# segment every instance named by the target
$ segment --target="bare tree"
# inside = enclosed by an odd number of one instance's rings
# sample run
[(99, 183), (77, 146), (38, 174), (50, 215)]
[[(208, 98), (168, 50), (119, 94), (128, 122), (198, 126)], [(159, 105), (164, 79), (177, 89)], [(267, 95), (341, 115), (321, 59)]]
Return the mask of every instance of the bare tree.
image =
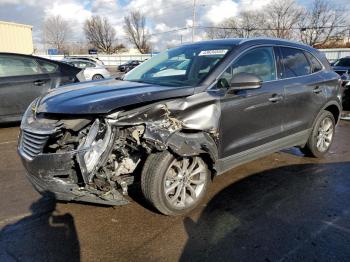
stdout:
[(227, 38), (236, 37), (242, 37), (240, 38), (257, 36), (261, 35), (261, 28), (263, 25), (263, 20), (264, 14), (259, 12), (254, 12), (246, 11), (241, 13), (235, 18), (230, 18), (224, 21), (217, 26), (209, 27), (206, 32), (209, 39)]
[(270, 36), (280, 38), (291, 39), (295, 38), (295, 32), (294, 27), (299, 23), (303, 13), (303, 9), (293, 0), (274, 0), (266, 6), (265, 15), (266, 16), (265, 27), (271, 30), (266, 30), (266, 34)]
[(44, 22), (43, 30), (45, 43), (50, 45), (52, 47), (56, 48), (60, 51), (63, 51), (65, 47), (67, 40), (69, 36), (69, 24), (67, 21), (63, 20), (61, 16), (57, 15), (59, 16), (53, 16), (49, 18), (47, 18)]
[(332, 38), (338, 37), (339, 35), (343, 35), (347, 29), (344, 27), (337, 27), (345, 25), (345, 20), (343, 14), (335, 10), (329, 2), (324, 0), (314, 0), (310, 9), (305, 11), (303, 19), (300, 21), (299, 26), (301, 27), (300, 34), (301, 41), (308, 45), (315, 46), (316, 44), (320, 45), (324, 44)]
[(254, 12), (250, 11), (240, 12), (239, 19), (240, 17), (239, 27), (236, 31), (237, 36), (240, 37), (244, 38), (249, 37), (254, 37), (262, 35), (261, 30), (264, 25), (264, 18), (265, 16), (263, 12), (254, 11)]
[(93, 16), (89, 19), (87, 19), (84, 25), (84, 32), (87, 39), (90, 44), (91, 45), (96, 48), (100, 51), (110, 54), (115, 51), (116, 31), (115, 30), (106, 17), (101, 18), (100, 16)]
[(144, 15), (138, 11), (132, 11), (128, 16), (124, 17), (125, 30), (127, 37), (132, 44), (141, 52), (139, 53), (146, 53), (150, 52), (149, 36), (146, 29), (146, 19)]
[(236, 34), (235, 29), (238, 28), (238, 25), (235, 18), (229, 18), (217, 25), (216, 26), (208, 27), (206, 31), (207, 37), (210, 39), (220, 39), (227, 38), (236, 37)]

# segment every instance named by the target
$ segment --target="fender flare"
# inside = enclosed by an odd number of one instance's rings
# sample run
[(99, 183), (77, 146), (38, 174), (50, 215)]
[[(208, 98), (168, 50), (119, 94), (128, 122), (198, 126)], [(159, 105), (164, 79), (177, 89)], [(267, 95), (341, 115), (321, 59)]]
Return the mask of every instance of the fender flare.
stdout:
[(312, 123), (312, 127), (313, 127), (319, 116), (322, 112), (323, 111), (328, 107), (331, 106), (335, 106), (337, 107), (339, 112), (338, 119), (335, 119), (336, 123), (336, 125), (339, 121), (341, 114), (342, 110), (342, 106), (336, 101), (334, 100), (330, 100), (332, 101), (329, 101), (323, 105), (317, 114), (313, 122)]
[(217, 145), (212, 137), (208, 133), (200, 131), (202, 132), (188, 133), (180, 132), (176, 132), (169, 136), (166, 143), (167, 146), (171, 151), (180, 156), (192, 156), (202, 154), (208, 154), (214, 163), (218, 160), (218, 150)]

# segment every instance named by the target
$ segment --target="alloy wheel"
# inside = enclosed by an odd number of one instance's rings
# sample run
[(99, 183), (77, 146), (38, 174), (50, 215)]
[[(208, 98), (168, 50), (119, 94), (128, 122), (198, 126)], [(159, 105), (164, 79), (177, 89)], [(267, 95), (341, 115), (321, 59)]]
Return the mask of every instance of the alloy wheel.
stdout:
[(164, 181), (164, 190), (167, 202), (174, 208), (178, 209), (182, 209), (187, 208), (195, 204), (200, 195), (203, 193), (208, 177), (208, 171), (204, 162), (200, 157), (194, 157), (188, 158), (176, 159), (172, 162), (167, 170)]

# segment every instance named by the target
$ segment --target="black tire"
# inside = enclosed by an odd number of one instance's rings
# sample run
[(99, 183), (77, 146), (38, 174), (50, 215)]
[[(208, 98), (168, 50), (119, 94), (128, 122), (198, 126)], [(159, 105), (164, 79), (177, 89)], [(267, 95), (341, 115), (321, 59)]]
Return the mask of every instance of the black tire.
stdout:
[[(147, 201), (161, 213), (165, 215), (169, 215), (173, 216), (180, 215), (187, 213), (191, 210), (198, 206), (205, 196), (210, 180), (210, 172), (207, 165), (205, 163), (202, 158), (198, 157), (196, 161), (200, 162), (204, 170), (205, 166), (205, 174), (200, 173), (205, 180), (202, 185), (201, 190), (194, 201), (191, 196), (188, 195), (193, 203), (183, 207), (175, 207), (175, 204), (171, 204), (170, 198), (165, 191), (166, 183), (170, 181), (166, 179), (174, 163), (185, 160), (185, 158), (175, 158), (175, 156), (168, 151), (163, 151), (163, 152), (152, 154), (148, 157), (143, 168), (141, 178), (141, 187), (143, 194)], [(179, 196), (175, 198), (178, 188), (174, 188), (174, 198), (178, 203)], [(186, 158), (191, 162), (188, 162), (192, 165), (195, 158)], [(188, 192), (185, 185), (185, 194)], [(183, 186), (180, 190), (182, 195)], [(175, 175), (177, 177), (179, 173)], [(168, 187), (170, 187), (176, 183), (173, 184)], [(196, 186), (194, 190), (197, 190)]]
[[(301, 148), (301, 151), (307, 156), (315, 157), (317, 158), (321, 158), (328, 152), (330, 148), (334, 138), (335, 126), (335, 121), (334, 117), (332, 113), (328, 111), (323, 111), (318, 117), (312, 129), (312, 131), (308, 140), (304, 148)], [(318, 139), (319, 134), (320, 136), (320, 132), (319, 130), (321, 125), (325, 119), (329, 119), (330, 120), (332, 124), (331, 129), (332, 136), (328, 146), (327, 146), (326, 150), (320, 150), (317, 145)]]
[(95, 74), (94, 76), (93, 74), (92, 80), (100, 80), (105, 78), (100, 74)]

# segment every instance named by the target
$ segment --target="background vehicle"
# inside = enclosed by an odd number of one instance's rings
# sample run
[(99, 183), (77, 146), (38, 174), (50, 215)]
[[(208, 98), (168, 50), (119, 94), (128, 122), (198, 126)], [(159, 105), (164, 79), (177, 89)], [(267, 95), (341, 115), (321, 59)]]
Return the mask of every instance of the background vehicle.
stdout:
[(68, 83), (72, 83), (82, 81), (84, 80), (84, 75), (78, 73), (82, 70), (66, 64), (38, 57), (26, 55), (7, 53), (0, 53), (0, 122), (18, 121), (30, 103), (37, 97), (45, 93), (49, 90)]
[(333, 70), (338, 74), (339, 74), (342, 80), (343, 85), (344, 89), (343, 98), (343, 105), (344, 109), (349, 109), (350, 107), (350, 80), (350, 57), (343, 57), (332, 63)]
[(127, 72), (131, 70), (137, 66), (141, 64), (141, 61), (137, 60), (131, 60), (129, 61), (119, 66), (118, 65), (118, 70), (121, 72)]
[[(150, 59), (125, 75), (122, 81), (113, 80), (78, 84), (78, 88), (68, 87), (53, 92), (33, 103), (26, 113), (21, 126), (22, 133), (19, 142), (19, 152), (33, 184), (39, 191), (49, 190), (54, 192), (58, 199), (83, 201), (115, 205), (127, 204), (126, 193), (134, 181), (141, 180), (141, 188), (146, 199), (160, 212), (167, 215), (183, 214), (196, 207), (204, 197), (212, 175), (218, 175), (236, 166), (285, 148), (299, 146), (305, 154), (320, 158), (330, 149), (341, 110), (340, 100), (341, 92), (339, 77), (331, 68), (326, 58), (313, 48), (292, 42), (273, 39), (228, 39), (195, 43), (168, 50)], [(166, 75), (164, 65), (172, 67), (175, 60), (188, 60), (186, 70), (179, 70), (176, 74), (170, 69)]]
[(97, 80), (101, 79), (108, 78), (111, 76), (110, 72), (102, 65), (96, 63), (91, 61), (75, 59), (71, 60), (72, 59), (67, 59), (62, 61), (66, 63), (81, 69), (83, 69), (83, 73), (86, 80)]
[(84, 60), (93, 62), (99, 65), (105, 66), (104, 65), (103, 60), (102, 62), (99, 58), (95, 57), (87, 56), (65, 56), (65, 59), (72, 60)]
[(335, 72), (340, 75), (345, 85), (346, 84), (350, 81), (349, 73), (350, 75), (350, 57), (343, 57), (332, 63), (332, 67)]

